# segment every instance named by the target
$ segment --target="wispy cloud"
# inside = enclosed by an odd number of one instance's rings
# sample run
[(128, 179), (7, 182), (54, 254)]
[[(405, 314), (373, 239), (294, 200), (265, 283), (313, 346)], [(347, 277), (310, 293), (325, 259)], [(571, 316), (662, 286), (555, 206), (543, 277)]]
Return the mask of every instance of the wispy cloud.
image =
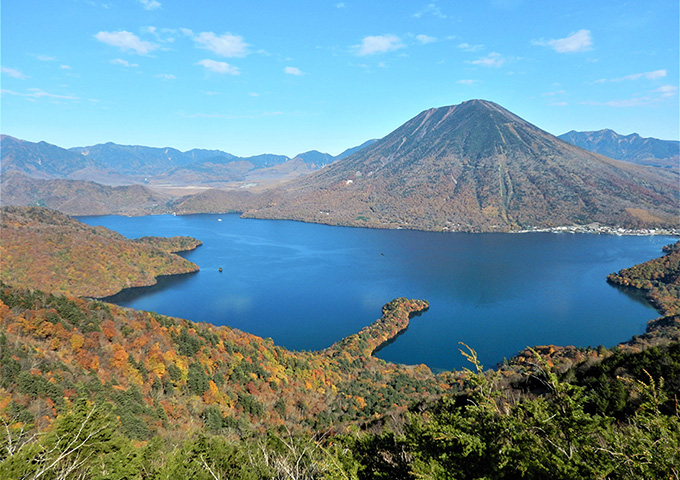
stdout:
[(421, 18), (425, 16), (434, 16), (442, 19), (446, 19), (447, 15), (443, 14), (438, 6), (434, 3), (430, 3), (420, 10), (412, 16), (416, 18)]
[(432, 43), (437, 41), (438, 40), (434, 37), (422, 34), (415, 36), (416, 40), (422, 44), (427, 44)]
[(1, 91), (3, 95), (7, 94), (8, 95), (20, 96), (25, 97), (30, 100), (36, 100), (42, 98), (49, 98), (67, 100), (80, 100), (78, 96), (52, 94), (36, 88), (27, 89), (29, 93), (21, 93), (9, 90), (3, 90)]
[(178, 35), (184, 34), (183, 29), (165, 28), (159, 28), (152, 26), (145, 26), (140, 30), (144, 33), (150, 34), (154, 36), (156, 40), (161, 43), (173, 43)]
[(129, 62), (123, 59), (117, 58), (109, 61), (109, 63), (116, 65), (120, 65), (129, 68), (135, 68), (139, 66), (138, 64), (132, 63)]
[(358, 46), (357, 55), (362, 56), (384, 53), (396, 50), (404, 47), (404, 44), (402, 43), (400, 38), (394, 35), (386, 34), (388, 35), (368, 36), (363, 39), (361, 45)]
[(21, 72), (19, 70), (3, 66), (2, 68), (1, 66), (1, 73), (9, 76), (16, 79), (24, 79), (31, 78), (26, 75), (25, 75)]
[(47, 62), (56, 60), (56, 58), (51, 56), (45, 55), (37, 55), (36, 57), (38, 60)]
[(205, 59), (198, 62), (197, 61), (197, 65), (200, 65), (209, 70), (222, 74), (236, 75), (240, 75), (240, 70), (236, 67), (229, 64), (225, 62), (216, 61), (209, 59)]
[(101, 42), (111, 46), (117, 47), (124, 51), (129, 51), (141, 55), (145, 55), (159, 48), (159, 45), (142, 40), (133, 33), (122, 30), (124, 31), (112, 32), (99, 32), (94, 37)]
[(139, 1), (146, 10), (152, 10), (162, 7), (161, 3), (156, 0), (139, 0)]
[(460, 79), (462, 80), (458, 80), (456, 83), (464, 85), (472, 85), (479, 82), (479, 80), (469, 79)]
[(194, 41), (202, 48), (209, 50), (221, 56), (229, 58), (236, 57), (245, 57), (248, 53), (249, 44), (245, 43), (242, 37), (228, 33), (219, 36), (211, 32), (203, 32), (193, 37)]
[(297, 76), (301, 76), (305, 74), (299, 69), (300, 68), (287, 66), (288, 67), (285, 67), (283, 71), (287, 74)]
[(486, 67), (499, 67), (503, 65), (506, 61), (505, 57), (500, 54), (496, 52), (493, 52), (486, 56), (470, 62), (475, 65), (478, 65)]
[(484, 47), (482, 44), (478, 44), (474, 45), (466, 43), (460, 43), (457, 48), (470, 52), (475, 52), (480, 50)]
[(640, 98), (635, 98), (619, 100), (613, 100), (604, 102), (596, 101), (589, 101), (581, 102), (581, 104), (597, 106), (606, 106), (620, 108), (633, 107), (647, 105), (652, 101), (647, 97), (638, 97)]
[(661, 95), (660, 96), (665, 98), (675, 96), (678, 92), (678, 87), (674, 85), (664, 85), (652, 91), (652, 93), (656, 93)]
[(556, 90), (558, 91), (546, 92), (541, 94), (541, 96), (551, 96), (560, 95), (566, 93), (565, 90)]
[(592, 36), (589, 30), (582, 29), (564, 38), (547, 40), (541, 39), (532, 41), (533, 45), (552, 47), (557, 53), (573, 53), (586, 51), (590, 50), (593, 44)]
[(595, 81), (595, 83), (618, 82), (633, 80), (646, 79), (653, 80), (663, 78), (667, 76), (667, 72), (664, 68), (660, 70), (658, 70), (642, 73), (638, 73), (629, 75), (622, 77), (610, 79), (600, 79)]
[(560, 101), (562, 102), (554, 102), (547, 104), (550, 106), (566, 106), (569, 104), (565, 101)]
[(173, 80), (177, 78), (174, 75), (170, 74), (158, 74), (154, 77), (161, 78), (167, 80)]
[(619, 99), (607, 101), (589, 101), (581, 102), (582, 104), (598, 106), (606, 106), (620, 108), (643, 106), (654, 104), (663, 101), (668, 98), (676, 96), (678, 93), (678, 87), (674, 85), (664, 85), (648, 92), (648, 94), (627, 99)]
[(60, 69), (65, 70), (70, 70), (73, 68), (70, 66), (65, 64), (61, 64), (63, 65), (60, 65)]

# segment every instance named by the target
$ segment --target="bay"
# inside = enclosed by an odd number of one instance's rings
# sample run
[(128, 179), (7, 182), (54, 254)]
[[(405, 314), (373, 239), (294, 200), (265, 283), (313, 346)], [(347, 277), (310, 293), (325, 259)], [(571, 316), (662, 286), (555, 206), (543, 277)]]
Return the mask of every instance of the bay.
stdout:
[(127, 290), (107, 300), (120, 305), (203, 322), (234, 327), (262, 337), (270, 337), (278, 344), (293, 350), (319, 350), (379, 319), (382, 305), (399, 296), (429, 300), (431, 309), (411, 321), (410, 329), (376, 354), (387, 361), (411, 364), (424, 363), (436, 371), (467, 366), (458, 349), (461, 341), (475, 349), (488, 368), (528, 346), (549, 344), (582, 346), (614, 345), (644, 331), (646, 321), (659, 315), (646, 302), (605, 282), (607, 274), (660, 255), (662, 246), (674, 241), (672, 237), (537, 233), (525, 234), (471, 234), (349, 228), (285, 221), (242, 219), (233, 214), (184, 216), (104, 217), (79, 217), (86, 224), (105, 226), (127, 237), (189, 235), (204, 241), (202, 247), (181, 255), (200, 266), (199, 273), (160, 279), (157, 286)]

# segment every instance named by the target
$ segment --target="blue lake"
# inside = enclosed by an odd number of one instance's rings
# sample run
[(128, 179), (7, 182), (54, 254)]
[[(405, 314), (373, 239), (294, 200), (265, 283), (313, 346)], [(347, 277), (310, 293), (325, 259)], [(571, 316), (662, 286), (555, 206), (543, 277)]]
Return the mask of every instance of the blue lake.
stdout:
[(277, 344), (296, 350), (319, 350), (379, 319), (382, 305), (399, 296), (429, 300), (430, 310), (412, 320), (409, 329), (394, 342), (378, 352), (377, 356), (389, 361), (411, 364), (425, 363), (435, 370), (459, 368), (467, 364), (458, 351), (460, 341), (476, 349), (482, 361), (488, 368), (528, 346), (546, 344), (586, 346), (612, 346), (644, 331), (646, 321), (659, 315), (648, 304), (606, 283), (607, 274), (661, 255), (661, 247), (676, 240), (670, 237), (623, 237), (600, 235), (534, 233), (530, 234), (470, 234), (348, 228), (284, 221), (242, 219), (228, 215), (118, 217), (79, 217), (86, 224), (105, 226), (128, 237), (188, 235), (204, 241), (199, 249), (181, 254), (202, 269), (196, 274), (161, 279), (157, 286), (126, 291), (108, 300), (117, 304), (193, 320), (234, 327), (264, 337), (272, 337)]

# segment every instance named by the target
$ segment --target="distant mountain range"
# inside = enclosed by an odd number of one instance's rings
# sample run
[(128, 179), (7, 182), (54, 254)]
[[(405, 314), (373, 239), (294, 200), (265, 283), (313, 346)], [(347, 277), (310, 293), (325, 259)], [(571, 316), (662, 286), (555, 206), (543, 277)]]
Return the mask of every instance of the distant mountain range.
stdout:
[[(36, 144), (2, 136), (3, 205), (44, 205), (70, 214), (143, 213), (191, 213), (238, 211), (249, 217), (280, 218), (341, 225), (455, 231), (507, 231), (593, 223), (634, 228), (679, 227), (679, 179), (676, 168), (653, 168), (616, 160), (594, 153), (547, 133), (491, 101), (473, 100), (456, 105), (426, 110), (380, 140), (372, 140), (334, 157), (314, 150), (296, 156), (264, 155), (242, 158), (216, 150), (180, 150), (109, 144), (66, 150), (41, 142)], [(606, 130), (602, 135), (586, 134), (593, 150), (615, 144), (634, 162), (650, 154), (659, 157), (673, 152), (672, 143), (633, 136), (622, 137)], [(96, 179), (99, 183), (143, 185), (116, 187), (81, 181)], [(569, 132), (569, 138), (576, 143), (584, 134)], [(188, 185), (199, 186), (192, 191), (183, 189)], [(237, 188), (259, 185), (258, 189)]]
[(458, 105), (426, 110), (380, 140), (341, 161), (289, 183), (271, 193), (273, 197), (268, 206), (247, 212), (247, 216), (262, 218), (284, 218), (323, 223), (390, 228), (410, 228), (432, 230), (498, 231), (598, 222), (607, 225), (641, 226), (678, 224), (678, 176), (661, 169), (652, 169), (610, 159), (567, 143), (529, 123), (495, 103), (481, 100), (472, 100)]
[(171, 148), (157, 148), (142, 146), (129, 146), (112, 143), (99, 144), (94, 146), (65, 149), (44, 142), (34, 143), (3, 135), (1, 139), (2, 145), (2, 173), (17, 172), (32, 178), (51, 179), (89, 180), (108, 185), (140, 184), (179, 186), (202, 184), (218, 186), (252, 181), (248, 178), (253, 175), (260, 181), (278, 181), (309, 173), (342, 158), (362, 147), (354, 147), (336, 156), (314, 150), (300, 154), (293, 158), (282, 155), (266, 154), (248, 157), (240, 157), (218, 150), (194, 149), (184, 152)]
[(678, 170), (680, 166), (680, 141), (661, 140), (654, 138), (644, 138), (635, 133), (628, 135), (621, 135), (609, 129), (604, 130), (583, 132), (571, 131), (559, 136), (563, 140), (580, 147), (615, 159), (645, 165)]

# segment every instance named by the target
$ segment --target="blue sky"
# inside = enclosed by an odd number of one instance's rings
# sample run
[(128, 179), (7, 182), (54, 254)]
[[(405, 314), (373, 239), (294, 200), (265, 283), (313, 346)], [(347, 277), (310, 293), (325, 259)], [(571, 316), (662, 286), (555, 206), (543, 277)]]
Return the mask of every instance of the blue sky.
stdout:
[(456, 104), (475, 97), (494, 101), (551, 133), (610, 128), (622, 134), (634, 133), (664, 139), (678, 139), (679, 9), (677, 0), (612, 1), (608, 0), (537, 1), (521, 0), (354, 1), (60, 0), (5, 0), (2, 4), (2, 133), (32, 141), (46, 141), (66, 148), (108, 142), (179, 148), (214, 148), (242, 156), (264, 153), (295, 154), (314, 149), (334, 154), (372, 138), (381, 138), (426, 108)]

